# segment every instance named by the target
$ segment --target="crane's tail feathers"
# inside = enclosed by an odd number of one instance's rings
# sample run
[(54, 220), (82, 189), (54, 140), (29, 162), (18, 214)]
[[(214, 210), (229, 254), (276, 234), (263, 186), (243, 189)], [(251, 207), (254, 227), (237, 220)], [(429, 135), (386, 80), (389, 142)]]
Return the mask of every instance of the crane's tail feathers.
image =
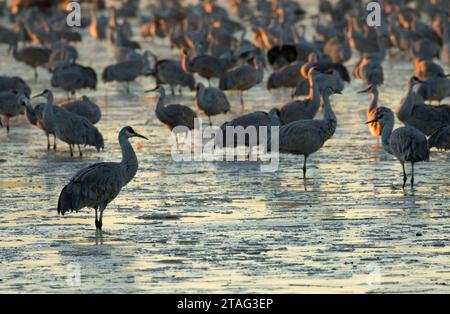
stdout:
[(57, 210), (58, 214), (64, 216), (65, 213), (70, 210), (71, 211), (78, 211), (79, 207), (78, 205), (79, 201), (80, 191), (81, 190), (79, 185), (75, 184), (67, 184), (63, 189), (59, 197)]

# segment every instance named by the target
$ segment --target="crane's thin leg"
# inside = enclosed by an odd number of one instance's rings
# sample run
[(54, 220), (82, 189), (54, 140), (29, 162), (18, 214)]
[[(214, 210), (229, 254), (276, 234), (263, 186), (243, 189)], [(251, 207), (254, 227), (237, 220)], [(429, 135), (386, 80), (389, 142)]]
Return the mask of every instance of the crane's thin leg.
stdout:
[(34, 67), (34, 78), (36, 82), (38, 77), (37, 69), (38, 68)]
[(83, 157), (83, 155), (79, 144), (77, 144), (79, 152), (79, 156), (82, 157)]
[(126, 85), (126, 93), (129, 94), (130, 92), (130, 82), (127, 82)]
[(2, 120), (0, 116), (0, 127), (3, 128)]
[(241, 112), (244, 112), (244, 102), (243, 95), (243, 91), (240, 91), (241, 108)]
[(209, 122), (209, 126), (212, 126), (212, 123), (211, 118), (212, 117), (208, 116)]
[(414, 185), (414, 162), (411, 162), (412, 169), (411, 178), (411, 189), (413, 189)]
[(97, 229), (101, 230), (102, 228), (103, 222), (102, 224), (103, 212), (105, 208), (106, 207), (100, 206), (100, 216), (98, 222)]
[(56, 150), (57, 147), (56, 142), (56, 135), (57, 134), (53, 133), (54, 141), (53, 150)]
[(9, 134), (10, 130), (9, 122), (9, 118), (7, 116), (5, 120), (7, 134)]
[(49, 135), (50, 134), (46, 133), (47, 141), (47, 150), (50, 150), (50, 142)]
[(180, 86), (179, 89), (179, 95), (182, 96), (182, 86)]
[(308, 155), (304, 155), (304, 159), (303, 172), (303, 178), (305, 181), (306, 177), (306, 166)]
[(212, 79), (208, 78), (208, 87), (211, 87), (211, 80)]
[(69, 144), (70, 152), (70, 157), (73, 157), (73, 151), (72, 146), (73, 145)]
[(172, 96), (175, 96), (175, 89), (173, 85), (171, 85), (171, 92)]
[(406, 170), (405, 172), (405, 167), (404, 163), (401, 163), (403, 172), (403, 184), (402, 188), (404, 189), (406, 184), (407, 179)]
[(98, 230), (98, 207), (96, 207), (98, 206), (94, 207), (95, 211), (95, 225)]

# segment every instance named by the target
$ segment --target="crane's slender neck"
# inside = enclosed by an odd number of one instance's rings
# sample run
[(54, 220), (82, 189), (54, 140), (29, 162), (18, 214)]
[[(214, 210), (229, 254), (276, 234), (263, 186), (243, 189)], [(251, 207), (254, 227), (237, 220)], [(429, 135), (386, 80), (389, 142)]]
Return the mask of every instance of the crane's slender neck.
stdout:
[(382, 139), (382, 143), (384, 150), (390, 154), (392, 154), (392, 152), (390, 146), (390, 139), (394, 125), (394, 121), (393, 119), (389, 119), (382, 127), (382, 133), (381, 135)]
[(198, 92), (197, 99), (200, 99), (204, 97), (205, 93), (205, 87), (203, 86), (199, 86)]
[(121, 165), (125, 167), (125, 185), (133, 178), (137, 171), (138, 167), (138, 161), (136, 155), (132, 146), (128, 139), (128, 138), (125, 134), (119, 133), (119, 142), (122, 152), (122, 156)]
[(376, 109), (378, 104), (379, 96), (378, 89), (376, 88), (374, 88), (371, 93), (371, 100), (368, 107), (368, 113), (369, 113)]
[(314, 75), (309, 75), (308, 79), (309, 83), (309, 94), (308, 99), (311, 101), (320, 103), (320, 93), (319, 88), (313, 76)]
[(191, 61), (187, 53), (182, 53), (182, 66), (184, 70), (184, 71), (192, 73), (192, 66)]
[(414, 106), (414, 101), (413, 84), (408, 84), (408, 88), (406, 96), (401, 104), (399, 109), (397, 113), (400, 120), (403, 120), (412, 113), (412, 110)]
[(34, 109), (28, 101), (26, 102), (25, 103), (26, 110), (25, 113), (26, 117), (30, 124), (35, 125), (37, 124), (37, 117), (36, 113)]
[(163, 111), (164, 107), (165, 93), (162, 89), (160, 92), (160, 94), (157, 102), (156, 111), (156, 112), (160, 112)]
[(330, 138), (334, 133), (336, 129), (337, 125), (337, 120), (334, 112), (331, 106), (328, 93), (323, 94), (324, 115), (324, 120), (328, 123), (328, 127), (325, 134), (326, 138)]
[(53, 96), (50, 92), (47, 96), (47, 101), (44, 107), (44, 117), (43, 117), (45, 128), (49, 131), (53, 131), (53, 122), (52, 124), (53, 116)]

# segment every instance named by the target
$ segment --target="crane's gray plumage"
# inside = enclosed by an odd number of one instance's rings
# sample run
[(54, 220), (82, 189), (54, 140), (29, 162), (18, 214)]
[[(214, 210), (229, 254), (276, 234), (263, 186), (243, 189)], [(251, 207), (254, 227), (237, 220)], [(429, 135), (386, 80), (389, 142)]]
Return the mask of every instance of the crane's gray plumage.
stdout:
[(197, 83), (197, 90), (195, 98), (195, 104), (198, 109), (202, 111), (208, 116), (209, 120), (209, 124), (211, 125), (211, 121), (210, 117), (216, 115), (223, 113), (227, 113), (230, 109), (230, 104), (226, 96), (223, 91), (217, 88), (211, 87), (207, 88), (201, 83)]
[(78, 64), (67, 61), (57, 61), (54, 67), (51, 82), (52, 87), (57, 87), (61, 88), (67, 92), (65, 93), (70, 93), (75, 94), (76, 90), (85, 88), (89, 88), (95, 90), (97, 83), (97, 76), (95, 71), (90, 67), (83, 66)]
[(70, 150), (70, 155), (73, 156), (73, 151), (72, 146), (77, 144), (80, 156), (82, 156), (80, 145), (90, 145), (95, 147), (99, 151), (104, 148), (104, 144), (103, 137), (96, 127), (94, 127), (90, 121), (83, 117), (62, 108), (55, 106), (53, 102), (53, 96), (52, 92), (48, 90), (44, 90), (42, 93), (36, 96), (43, 96), (47, 98), (47, 101), (44, 107), (43, 124), (46, 130), (50, 132), (54, 132), (57, 138), (66, 143), (69, 144)]
[(269, 77), (267, 83), (267, 90), (282, 88), (282, 87), (295, 88), (301, 79), (300, 74), (300, 69), (304, 63), (302, 62), (294, 62), (283, 67), (272, 73)]
[(104, 82), (112, 82), (110, 81), (125, 82), (127, 85), (126, 89), (129, 93), (129, 84), (142, 74), (144, 65), (142, 58), (137, 60), (129, 60), (117, 63), (118, 64), (109, 65), (104, 69), (102, 74), (102, 78)]
[(364, 81), (368, 85), (382, 85), (384, 82), (384, 75), (383, 68), (381, 63), (378, 59), (370, 57), (363, 57), (359, 62), (356, 67), (354, 71), (355, 77)]
[(13, 55), (16, 60), (24, 63), (34, 69), (34, 77), (36, 81), (38, 76), (37, 69), (38, 66), (43, 66), (47, 65), (51, 53), (51, 49), (44, 48), (38, 47), (26, 47), (18, 50), (16, 44), (13, 49)]
[(154, 59), (154, 64), (150, 74), (156, 79), (157, 85), (169, 85), (172, 90), (172, 94), (174, 94), (174, 89), (176, 86), (180, 86), (180, 92), (182, 87), (189, 87), (191, 91), (195, 89), (195, 80), (193, 75), (189, 73), (184, 70), (180, 61), (168, 59), (157, 60), (157, 57), (151, 53)]
[(0, 92), (5, 91), (15, 90), (23, 94), (29, 98), (31, 94), (31, 90), (27, 83), (21, 78), (16, 76), (11, 77), (9, 76), (0, 76)]
[(450, 125), (439, 129), (428, 139), (429, 147), (429, 148), (433, 148), (434, 147), (438, 149), (441, 149), (446, 150), (450, 149)]
[[(81, 170), (73, 176), (69, 183), (63, 188), (59, 197), (57, 210), (59, 214), (63, 215), (68, 211), (78, 211), (85, 207), (91, 207), (95, 209), (95, 225), (97, 229), (101, 229), (103, 224), (102, 222), (103, 212), (109, 203), (115, 199), (123, 187), (127, 185), (134, 177), (138, 168), (138, 160), (128, 138), (135, 137), (147, 138), (135, 132), (131, 127), (127, 126), (122, 129), (119, 134), (119, 141), (122, 153), (122, 158), (121, 162), (103, 162), (94, 164), (86, 168)], [(97, 212), (100, 209), (100, 216), (98, 219)]]
[(89, 120), (92, 124), (96, 124), (101, 118), (101, 111), (100, 107), (96, 104), (87, 96), (83, 95), (81, 98), (67, 101), (60, 103), (57, 105), (71, 112), (79, 115)]
[(23, 109), (19, 101), (19, 97), (21, 94), (15, 90), (10, 91), (4, 91), (0, 92), (0, 126), (3, 127), (2, 118), (3, 118), (6, 128), (8, 134), (10, 130), (9, 121), (10, 118), (23, 114)]
[[(151, 90), (147, 90), (146, 92), (155, 92), (159, 93), (159, 96), (156, 107), (155, 112), (157, 118), (172, 131), (176, 133), (187, 133), (185, 129), (181, 131), (176, 127), (185, 127), (190, 130), (194, 129), (195, 125), (194, 121), (197, 115), (192, 109), (186, 106), (178, 104), (173, 104), (165, 105), (164, 103), (166, 95), (164, 87), (158, 86), (156, 88)], [(177, 141), (178, 143), (178, 137), (176, 137)]]
[(262, 62), (258, 57), (252, 58), (252, 64), (247, 64), (233, 68), (222, 74), (220, 78), (219, 85), (220, 90), (236, 90), (240, 91), (241, 101), (241, 108), (244, 112), (244, 105), (243, 92), (250, 89), (254, 86), (262, 82), (264, 73)]
[(304, 156), (303, 174), (303, 178), (306, 179), (306, 162), (309, 155), (319, 150), (329, 138), (333, 136), (337, 126), (337, 122), (336, 117), (330, 104), (329, 98), (334, 92), (332, 88), (329, 87), (324, 89), (322, 96), (324, 108), (324, 116), (323, 120), (300, 120), (294, 121), (285, 125), (281, 126), (279, 135), (280, 135), (279, 147), (281, 152), (296, 154)]
[[(234, 147), (238, 146), (238, 139), (235, 131), (233, 136), (227, 132), (227, 127), (232, 127), (234, 131), (236, 127), (241, 127), (245, 130), (249, 127), (255, 127), (257, 134), (257, 138), (245, 137), (243, 145), (250, 147), (261, 145), (266, 145), (267, 150), (271, 151), (271, 143), (272, 131), (271, 127), (280, 127), (279, 110), (275, 108), (270, 111), (271, 112), (258, 111), (246, 114), (224, 123), (220, 127), (223, 135), (222, 139), (217, 138), (215, 143), (217, 147), (224, 147), (232, 145), (226, 141), (228, 137), (232, 142)], [(261, 142), (259, 130), (260, 127), (267, 127), (267, 143), (259, 143)]]
[(308, 73), (309, 89), (309, 95), (307, 99), (301, 100), (295, 100), (284, 105), (280, 110), (280, 119), (282, 122), (282, 124), (287, 124), (293, 121), (299, 120), (312, 119), (314, 118), (320, 106), (320, 101), (321, 103), (319, 88), (316, 82), (316, 79), (319, 73), (313, 68), (311, 68)]
[(384, 150), (390, 154), (394, 155), (401, 162), (403, 173), (403, 188), (406, 186), (407, 176), (405, 170), (405, 162), (411, 162), (412, 167), (411, 184), (412, 189), (414, 185), (414, 163), (428, 160), (430, 153), (427, 140), (424, 134), (419, 130), (410, 126), (401, 127), (393, 131), (395, 120), (393, 112), (388, 108), (379, 106), (377, 114), (375, 119), (366, 123), (379, 122), (382, 129), (382, 142)]
[(397, 118), (405, 124), (405, 125), (414, 127), (418, 129), (427, 136), (431, 135), (438, 129), (450, 124), (450, 105), (433, 106), (415, 102), (415, 96), (413, 91), (414, 85), (422, 82), (417, 77), (413, 77), (408, 80), (408, 88), (406, 96), (401, 102), (400, 106), (396, 109)]
[(441, 76), (431, 76), (426, 80), (421, 82), (416, 88), (415, 93), (421, 96), (424, 100), (431, 101), (438, 101), (439, 103), (445, 98), (450, 96), (450, 79), (445, 76)]
[(189, 56), (187, 51), (183, 49), (182, 52), (182, 66), (185, 71), (191, 73), (195, 73), (209, 80), (212, 78), (219, 78), (225, 72), (231, 68), (234, 64), (234, 62), (228, 59), (221, 58), (214, 56), (206, 55), (202, 55), (198, 56), (191, 60)]

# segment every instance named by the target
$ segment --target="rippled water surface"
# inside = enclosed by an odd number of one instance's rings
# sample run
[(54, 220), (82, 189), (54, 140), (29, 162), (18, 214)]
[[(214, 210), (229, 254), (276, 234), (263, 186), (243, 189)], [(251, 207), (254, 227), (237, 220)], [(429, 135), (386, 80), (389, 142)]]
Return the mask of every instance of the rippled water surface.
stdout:
[[(430, 162), (416, 164), (416, 191), (401, 190), (401, 166), (393, 157), (385, 154), (368, 132), (365, 114), (369, 96), (355, 93), (364, 86), (356, 80), (340, 95), (333, 96), (331, 101), (339, 122), (336, 133), (321, 150), (309, 158), (307, 192), (302, 179), (303, 156), (282, 155), (277, 173), (262, 173), (257, 162), (174, 162), (171, 157), (172, 140), (168, 131), (154, 116), (155, 96), (142, 93), (155, 85), (154, 79), (142, 77), (132, 85), (132, 95), (124, 94), (124, 85), (100, 83), (96, 92), (86, 91), (102, 108), (103, 118), (97, 125), (105, 137), (106, 150), (100, 153), (88, 148), (84, 158), (69, 158), (68, 146), (60, 142), (56, 152), (46, 150), (46, 140), (42, 131), (29, 125), (23, 115), (13, 121), (10, 135), (0, 128), (0, 292), (153, 292), (157, 293), (196, 292), (252, 293), (259, 292), (450, 292), (450, 186), (450, 154), (433, 150)], [(58, 218), (56, 207), (60, 190), (76, 171), (96, 161), (118, 161), (121, 156), (116, 134), (125, 125), (131, 125), (139, 132), (149, 137), (150, 141), (132, 140), (141, 165), (136, 177), (105, 210), (103, 234), (95, 232), (93, 211), (87, 209)], [(404, 93), (406, 80), (413, 71), (410, 63), (398, 57), (384, 62), (386, 83), (381, 90), (381, 104), (395, 109)], [(103, 67), (113, 62), (113, 52), (107, 43), (94, 42), (86, 35), (83, 43), (78, 45), (81, 63), (94, 67), (100, 78)], [(38, 82), (33, 82), (33, 72), (7, 55), (5, 46), (0, 46), (0, 74), (18, 74), (30, 82), (34, 94), (49, 86), (50, 75), (40, 68)], [(246, 93), (246, 111), (268, 110), (289, 100), (289, 91), (267, 92), (265, 82)], [(144, 40), (143, 45), (160, 55), (178, 57), (178, 52), (169, 50), (167, 42)], [(212, 118), (216, 125), (240, 115), (239, 95), (231, 93), (232, 113)], [(193, 92), (184, 91), (183, 96), (169, 97), (169, 101), (182, 103), (193, 107)], [(79, 269), (81, 276), (80, 285), (74, 284), (69, 274)], [(54, 89), (57, 99), (64, 99), (65, 93)], [(356, 55), (349, 63), (350, 70), (357, 59)]]

